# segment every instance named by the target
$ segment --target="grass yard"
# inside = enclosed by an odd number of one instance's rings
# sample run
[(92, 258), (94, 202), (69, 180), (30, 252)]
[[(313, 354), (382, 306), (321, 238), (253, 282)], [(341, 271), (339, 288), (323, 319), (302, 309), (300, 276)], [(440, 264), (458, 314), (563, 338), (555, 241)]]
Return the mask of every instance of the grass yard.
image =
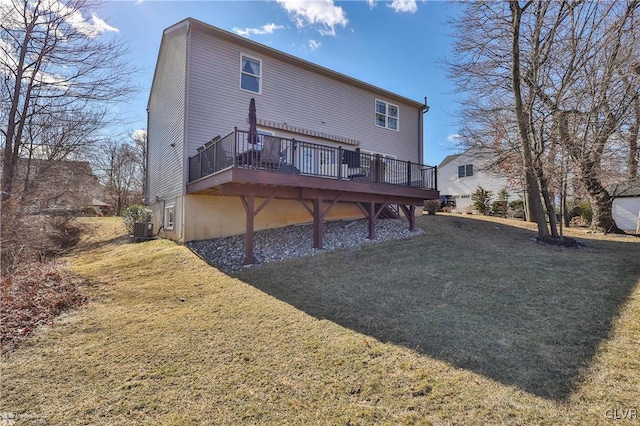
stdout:
[(417, 219), (425, 233), (409, 240), (393, 241), (247, 269), (232, 277), (209, 266), (184, 247), (165, 240), (129, 244), (118, 219), (91, 219), (84, 222), (88, 232), (77, 252), (66, 259), (72, 270), (84, 280), (83, 291), (90, 303), (56, 319), (54, 326), (40, 329), (18, 349), (3, 357), (1, 367), (0, 424), (94, 425), (283, 424), (354, 425), (389, 424), (574, 424), (639, 424), (640, 411), (640, 238), (589, 235), (582, 230), (566, 231), (587, 245), (578, 249), (543, 246), (530, 241), (534, 234), (529, 224), (457, 215), (436, 215)]

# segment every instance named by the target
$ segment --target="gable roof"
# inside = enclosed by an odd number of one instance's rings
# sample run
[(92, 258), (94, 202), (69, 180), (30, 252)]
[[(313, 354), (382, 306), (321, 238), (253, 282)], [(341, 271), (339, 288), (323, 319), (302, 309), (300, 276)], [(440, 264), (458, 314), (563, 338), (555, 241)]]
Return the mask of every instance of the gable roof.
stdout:
[(103, 202), (98, 199), (94, 198), (92, 200), (92, 206), (96, 206), (99, 207), (103, 206), (106, 207), (110, 207), (110, 205)]
[(495, 157), (495, 151), (492, 151), (490, 148), (477, 145), (476, 146), (472, 146), (464, 150), (463, 152), (445, 157), (438, 167), (442, 167), (447, 164), (461, 156), (466, 156), (469, 158), (463, 161), (485, 160), (490, 159)]
[[(158, 54), (159, 59), (164, 40), (167, 35), (173, 31), (182, 27), (186, 26), (190, 29), (201, 31), (231, 42), (242, 47), (252, 50), (323, 76), (330, 78), (367, 91), (375, 93), (389, 100), (400, 102), (419, 109), (425, 109), (427, 105), (354, 78), (291, 55), (219, 28), (189, 17), (169, 27), (163, 31), (162, 39)], [(156, 61), (156, 69), (154, 72), (154, 81), (158, 65), (158, 61)], [(153, 81), (151, 90), (153, 90)]]
[(449, 163), (461, 155), (463, 154), (452, 154), (454, 155), (449, 155), (446, 157), (444, 159), (438, 166), (438, 168), (442, 167)]
[(636, 179), (635, 181), (631, 181), (623, 185), (615, 187), (611, 192), (618, 198), (627, 197), (640, 197), (640, 179)]

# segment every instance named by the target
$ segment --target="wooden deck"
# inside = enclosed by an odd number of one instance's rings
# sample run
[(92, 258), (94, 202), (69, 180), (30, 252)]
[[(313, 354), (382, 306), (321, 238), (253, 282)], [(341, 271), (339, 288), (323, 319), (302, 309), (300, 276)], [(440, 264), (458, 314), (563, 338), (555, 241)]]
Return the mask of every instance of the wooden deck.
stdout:
[[(246, 247), (243, 264), (255, 264), (253, 235), (255, 217), (272, 199), (298, 200), (313, 217), (314, 248), (323, 249), (323, 225), (326, 214), (338, 203), (352, 203), (357, 205), (369, 222), (369, 238), (375, 239), (375, 222), (393, 204), (408, 218), (410, 231), (415, 228), (415, 206), (423, 206), (425, 200), (439, 199), (437, 188), (428, 188), (435, 185), (435, 178), (426, 185), (423, 176), (417, 176), (423, 180), (411, 180), (411, 170), (428, 170), (423, 166), (408, 162), (397, 162), (404, 168), (400, 174), (403, 179), (395, 179), (388, 169), (385, 176), (378, 174), (343, 176), (341, 166), (321, 175), (301, 172), (298, 167), (301, 163), (286, 159), (278, 166), (260, 161), (246, 161), (247, 149), (239, 150), (237, 130), (233, 135), (232, 151), (212, 144), (206, 149), (224, 154), (225, 161), (221, 162), (210, 156), (209, 160), (218, 166), (204, 169), (200, 166), (204, 150), (189, 160), (198, 167), (197, 173), (190, 172), (190, 181), (187, 185), (187, 194), (231, 196), (240, 197), (246, 213)], [(342, 150), (333, 155), (341, 159)], [(261, 205), (256, 205), (256, 199), (262, 199)], [(366, 164), (372, 164), (377, 159), (373, 158)], [(396, 163), (390, 162), (390, 166), (398, 168)], [(224, 138), (215, 143), (224, 144)]]

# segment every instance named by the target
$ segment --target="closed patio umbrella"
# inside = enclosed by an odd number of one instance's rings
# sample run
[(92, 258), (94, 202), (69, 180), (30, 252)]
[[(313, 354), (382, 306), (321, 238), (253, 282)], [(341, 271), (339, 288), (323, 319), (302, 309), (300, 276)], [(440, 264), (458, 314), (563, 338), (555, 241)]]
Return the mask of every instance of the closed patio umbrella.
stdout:
[(256, 144), (260, 141), (258, 139), (257, 126), (257, 120), (255, 100), (254, 98), (251, 98), (249, 109), (249, 133), (248, 142), (252, 144)]

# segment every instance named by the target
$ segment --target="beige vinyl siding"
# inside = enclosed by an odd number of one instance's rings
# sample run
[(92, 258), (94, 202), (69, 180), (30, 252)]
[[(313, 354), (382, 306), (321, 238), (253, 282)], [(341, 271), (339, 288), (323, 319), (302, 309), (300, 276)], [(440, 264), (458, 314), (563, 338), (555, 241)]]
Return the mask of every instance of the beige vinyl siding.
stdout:
[[(253, 95), (240, 89), (240, 55), (238, 50), (215, 38), (206, 36), (193, 30), (190, 34), (189, 71), (189, 82), (187, 114), (188, 123), (187, 136), (187, 152), (189, 156), (195, 155), (196, 149), (217, 135), (223, 136), (232, 131), (235, 125), (242, 130), (248, 128), (247, 120), (249, 103)], [(259, 98), (258, 94), (253, 94), (254, 97)]]
[[(246, 231), (246, 214), (239, 197), (213, 196), (191, 194), (184, 197), (185, 209), (185, 220), (184, 241), (189, 241), (225, 237), (233, 235), (243, 235)], [(298, 200), (282, 200), (276, 199), (270, 201), (262, 211), (255, 218), (254, 231), (282, 227), (294, 224), (312, 223), (313, 218)], [(336, 203), (327, 214), (326, 220), (358, 219), (362, 217), (362, 211), (354, 203)], [(264, 199), (256, 198), (256, 205), (261, 205)], [(330, 203), (323, 203), (323, 209), (327, 209)]]
[(169, 200), (181, 195), (185, 192), (184, 171), (184, 143), (185, 123), (184, 119), (185, 103), (186, 55), (186, 24), (167, 30), (163, 36), (149, 101), (148, 136), (148, 185), (147, 194), (149, 203), (155, 203), (157, 198)]
[[(369, 91), (312, 71), (201, 31), (195, 26), (190, 34), (188, 110), (188, 155), (193, 155), (198, 147), (217, 135), (227, 134), (236, 126), (241, 129), (247, 129), (248, 106), (251, 98), (255, 98), (258, 118), (291, 126), (353, 139), (361, 142), (360, 149), (388, 154), (397, 158), (419, 162), (421, 113), (418, 108), (386, 97), (384, 92)], [(262, 61), (261, 95), (240, 90), (240, 63), (241, 53)], [(375, 99), (383, 100), (399, 106), (399, 132), (375, 126)], [(312, 140), (307, 136), (297, 135), (300, 140)], [(285, 135), (282, 131), (276, 129), (276, 134)]]

